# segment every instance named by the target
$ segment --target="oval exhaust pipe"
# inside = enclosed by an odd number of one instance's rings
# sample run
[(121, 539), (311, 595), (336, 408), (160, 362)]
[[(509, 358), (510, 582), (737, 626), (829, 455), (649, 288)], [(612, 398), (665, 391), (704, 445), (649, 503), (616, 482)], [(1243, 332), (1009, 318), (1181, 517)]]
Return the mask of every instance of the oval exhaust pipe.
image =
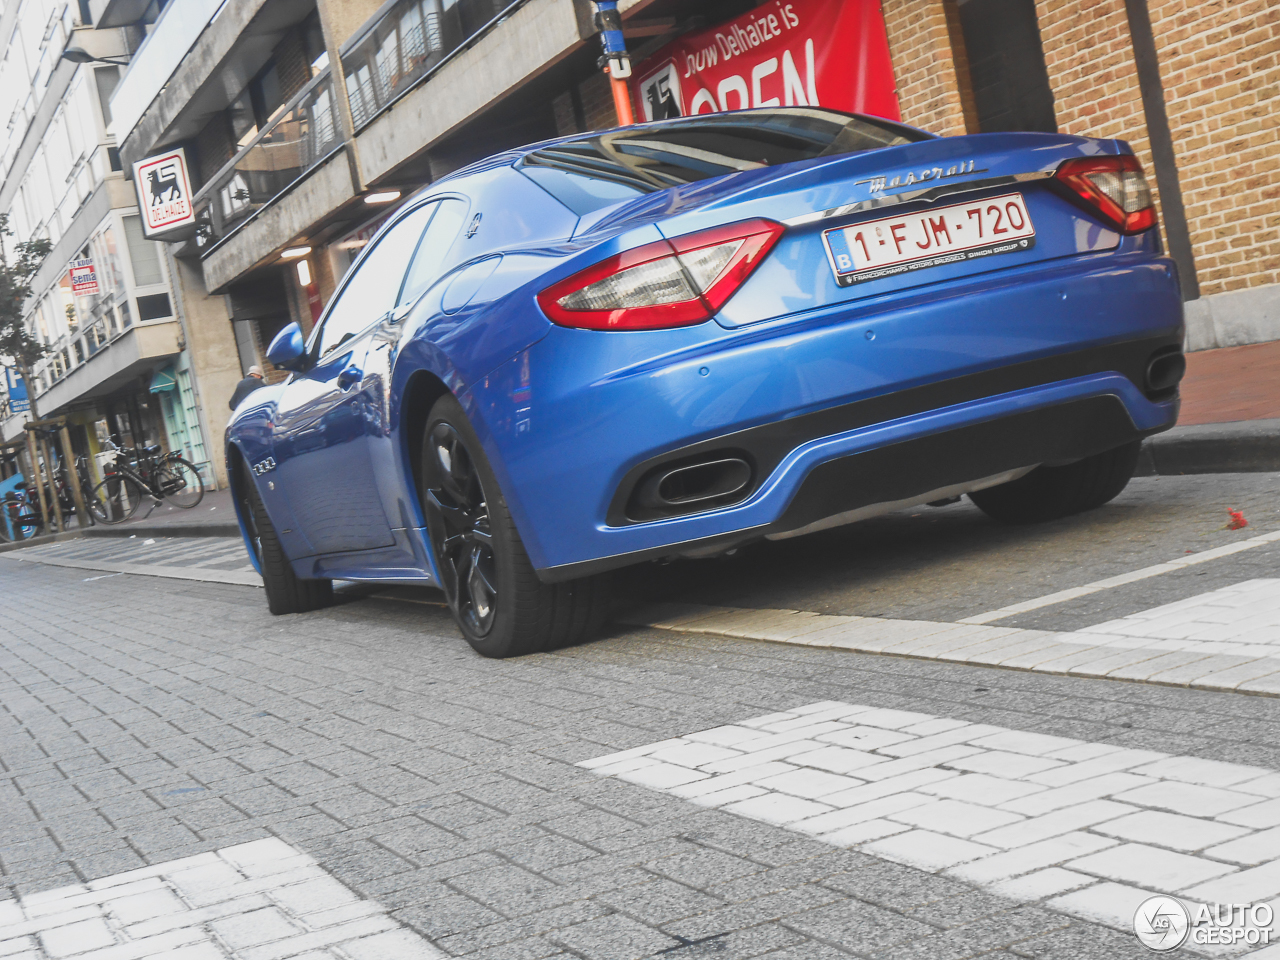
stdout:
[(722, 456), (713, 460), (691, 463), (679, 463), (653, 471), (637, 486), (627, 513), (634, 520), (641, 521), (686, 514), (732, 502), (746, 495), (753, 477), (753, 468), (745, 458), (733, 456)]
[(655, 487), (655, 500), (664, 505), (685, 506), (707, 500), (730, 496), (743, 490), (750, 482), (751, 468), (747, 462), (739, 458), (726, 458), (718, 460), (676, 468), (658, 475)]
[(1173, 389), (1179, 384), (1186, 372), (1186, 360), (1182, 351), (1172, 351), (1155, 356), (1149, 361), (1146, 372), (1146, 380), (1147, 390), (1152, 393), (1162, 393)]

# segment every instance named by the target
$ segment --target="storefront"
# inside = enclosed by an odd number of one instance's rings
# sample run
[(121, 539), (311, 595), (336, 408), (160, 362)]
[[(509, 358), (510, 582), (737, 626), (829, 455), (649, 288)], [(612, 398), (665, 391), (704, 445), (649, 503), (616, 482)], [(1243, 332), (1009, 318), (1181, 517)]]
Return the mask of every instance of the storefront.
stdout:
[(196, 466), (207, 484), (212, 482), (212, 468), (200, 426), (198, 404), (185, 351), (170, 365), (158, 368), (154, 373), (148, 391), (155, 398), (166, 434), (168, 450), (179, 454)]

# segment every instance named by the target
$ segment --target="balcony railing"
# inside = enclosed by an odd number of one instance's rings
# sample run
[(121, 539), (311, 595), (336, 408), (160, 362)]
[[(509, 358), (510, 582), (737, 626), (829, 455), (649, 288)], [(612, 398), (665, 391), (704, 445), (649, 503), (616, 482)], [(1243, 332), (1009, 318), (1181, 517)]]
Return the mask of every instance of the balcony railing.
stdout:
[(200, 219), (200, 247), (225, 236), (316, 166), (338, 147), (342, 140), (331, 74), (326, 71), (311, 81), (289, 101), (265, 127), (196, 194), (195, 203)]
[(357, 132), (386, 107), (458, 51), (526, 1), (522, 0), (397, 0), (344, 46), (341, 58), (354, 126)]
[(42, 394), (109, 345), (112, 341), (131, 328), (132, 324), (127, 314), (118, 320), (115, 311), (108, 309), (105, 313), (65, 334), (50, 347), (50, 352), (34, 365), (32, 372), (37, 393)]
[[(360, 130), (387, 107), (528, 0), (393, 0), (344, 46), (341, 59), (355, 130)], [(314, 79), (277, 112), (277, 116), (201, 188), (194, 200), (197, 217), (196, 249), (203, 255), (332, 154), (343, 143), (332, 73), (327, 70)]]

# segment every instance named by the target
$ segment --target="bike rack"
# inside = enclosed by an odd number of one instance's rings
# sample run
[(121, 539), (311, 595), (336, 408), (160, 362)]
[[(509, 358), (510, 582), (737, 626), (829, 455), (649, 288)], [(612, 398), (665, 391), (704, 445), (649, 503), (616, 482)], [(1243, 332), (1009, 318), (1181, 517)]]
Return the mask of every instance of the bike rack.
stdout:
[[(57, 433), (63, 461), (66, 466), (67, 483), (71, 490), (76, 515), (82, 530), (91, 524), (80, 484), (66, 419), (59, 417), (25, 423), (26, 438), (0, 445), (0, 452), (11, 450), (17, 454), (24, 446), (30, 468), (22, 471), (27, 480), (28, 490), (35, 486), (42, 519), (46, 530), (55, 529), (50, 519), (56, 520), (56, 529), (66, 531), (68, 518), (64, 518), (56, 495), (57, 483), (49, 441)], [(46, 488), (51, 496), (46, 497)]]

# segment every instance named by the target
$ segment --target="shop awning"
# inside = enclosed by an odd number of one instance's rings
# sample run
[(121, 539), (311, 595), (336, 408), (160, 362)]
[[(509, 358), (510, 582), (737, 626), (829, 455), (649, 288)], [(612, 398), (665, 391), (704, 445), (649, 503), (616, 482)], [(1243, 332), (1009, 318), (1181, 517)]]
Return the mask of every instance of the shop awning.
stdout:
[(176, 389), (176, 376), (172, 367), (167, 366), (154, 372), (148, 392), (157, 393)]

